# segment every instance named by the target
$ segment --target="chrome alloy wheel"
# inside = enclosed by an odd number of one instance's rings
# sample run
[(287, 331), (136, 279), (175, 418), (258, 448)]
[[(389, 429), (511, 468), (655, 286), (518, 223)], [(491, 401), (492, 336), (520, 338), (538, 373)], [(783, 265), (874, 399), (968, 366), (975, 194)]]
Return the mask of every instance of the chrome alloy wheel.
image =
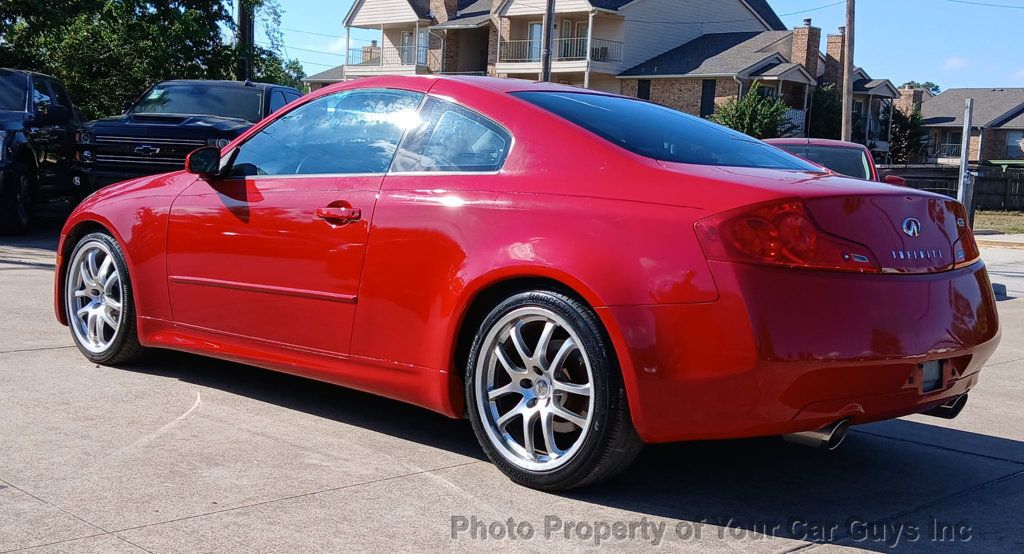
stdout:
[(69, 323), (79, 344), (91, 353), (101, 354), (109, 348), (116, 338), (122, 322), (124, 300), (121, 276), (113, 255), (108, 246), (94, 239), (80, 247), (69, 265), (66, 290), (66, 301)]
[(578, 335), (564, 319), (550, 310), (539, 307), (523, 307), (508, 313), (488, 331), (475, 368), (476, 397), (477, 407), (490, 441), (508, 462), (530, 471), (551, 471), (567, 463), (586, 441), (594, 413), (593, 374), (589, 357)]

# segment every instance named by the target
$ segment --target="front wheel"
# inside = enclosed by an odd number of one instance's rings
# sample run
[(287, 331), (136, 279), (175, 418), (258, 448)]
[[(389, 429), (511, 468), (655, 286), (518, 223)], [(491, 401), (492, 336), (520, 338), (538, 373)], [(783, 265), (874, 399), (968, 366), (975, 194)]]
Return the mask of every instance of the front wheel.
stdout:
[(543, 490), (562, 490), (591, 484), (610, 478), (630, 465), (643, 445), (633, 428), (618, 366), (595, 314), (585, 304), (558, 292), (539, 290), (514, 295), (494, 308), (481, 325), (474, 341), (467, 364), (467, 405), (476, 436), (491, 461), (516, 483)]
[(91, 362), (111, 365), (128, 362), (140, 356), (144, 350), (138, 340), (132, 291), (128, 270), (123, 253), (114, 239), (105, 233), (92, 233), (85, 236), (78, 242), (69, 258), (65, 277), (64, 300), (67, 319), (76, 346)]
[(28, 232), (31, 224), (33, 212), (33, 194), (32, 179), (24, 167), (17, 166), (6, 177), (4, 185), (3, 195), (0, 201), (0, 228), (4, 233), (19, 235)]

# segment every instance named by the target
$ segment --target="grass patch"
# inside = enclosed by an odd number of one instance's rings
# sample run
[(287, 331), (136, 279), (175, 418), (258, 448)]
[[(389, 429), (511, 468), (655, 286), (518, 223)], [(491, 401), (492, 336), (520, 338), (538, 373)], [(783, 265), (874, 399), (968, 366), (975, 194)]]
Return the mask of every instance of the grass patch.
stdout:
[(991, 229), (1002, 233), (1011, 234), (1017, 234), (1024, 233), (1024, 212), (994, 211), (977, 211), (975, 217), (974, 228), (979, 230), (984, 229)]

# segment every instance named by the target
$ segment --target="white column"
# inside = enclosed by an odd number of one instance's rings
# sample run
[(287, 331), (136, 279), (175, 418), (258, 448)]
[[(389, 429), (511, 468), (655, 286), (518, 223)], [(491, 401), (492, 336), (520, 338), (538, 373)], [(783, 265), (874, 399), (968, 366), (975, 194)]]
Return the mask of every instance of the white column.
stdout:
[(588, 33), (586, 41), (586, 65), (584, 79), (584, 88), (590, 88), (591, 63), (592, 61), (592, 43), (594, 24), (594, 10), (591, 10), (588, 15)]

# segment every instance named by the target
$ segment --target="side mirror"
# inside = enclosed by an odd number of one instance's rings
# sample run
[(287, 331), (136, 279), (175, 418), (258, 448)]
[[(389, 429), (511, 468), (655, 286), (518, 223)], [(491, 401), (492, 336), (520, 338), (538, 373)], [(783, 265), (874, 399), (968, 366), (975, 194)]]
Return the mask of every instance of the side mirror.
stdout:
[(883, 182), (894, 185), (906, 187), (906, 179), (895, 175), (888, 175), (883, 178)]
[(40, 111), (35, 115), (33, 120), (36, 125), (44, 126), (59, 125), (68, 123), (71, 118), (71, 112), (67, 107), (59, 105), (48, 105), (44, 111)]
[(220, 172), (220, 164), (221, 156), (220, 149), (216, 147), (208, 146), (194, 150), (186, 157), (185, 164), (185, 172), (209, 178), (218, 176)]

